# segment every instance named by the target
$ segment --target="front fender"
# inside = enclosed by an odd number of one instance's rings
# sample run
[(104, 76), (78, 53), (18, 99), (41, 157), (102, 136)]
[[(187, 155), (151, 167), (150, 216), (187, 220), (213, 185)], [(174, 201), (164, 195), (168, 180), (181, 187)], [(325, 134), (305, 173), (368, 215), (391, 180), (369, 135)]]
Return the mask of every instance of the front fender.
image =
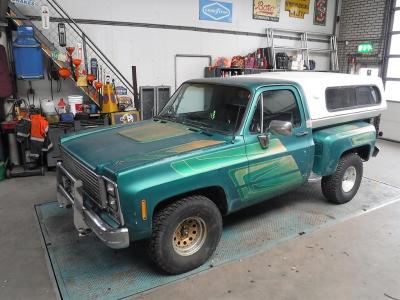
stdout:
[[(203, 173), (199, 173), (188, 176), (184, 176), (169, 166), (163, 164), (155, 165), (150, 168), (144, 168), (125, 175), (118, 178), (118, 182), (121, 204), (123, 211), (124, 219), (129, 230), (131, 240), (139, 240), (151, 237), (153, 213), (157, 205), (171, 198), (198, 190), (210, 187), (219, 187), (224, 190), (227, 200), (228, 211), (232, 211), (235, 205), (239, 205), (240, 198), (231, 180), (226, 176), (221, 176), (221, 170), (217, 169)], [(147, 219), (143, 220), (141, 212), (141, 201), (146, 199), (147, 207)]]
[(375, 145), (376, 139), (376, 131), (374, 126), (366, 122), (360, 122), (356, 122), (323, 129), (315, 131), (313, 135), (315, 146), (315, 155), (314, 159), (313, 172), (321, 176), (328, 176), (335, 172), (339, 161), (343, 153), (362, 147), (368, 147), (368, 158), (371, 155)]

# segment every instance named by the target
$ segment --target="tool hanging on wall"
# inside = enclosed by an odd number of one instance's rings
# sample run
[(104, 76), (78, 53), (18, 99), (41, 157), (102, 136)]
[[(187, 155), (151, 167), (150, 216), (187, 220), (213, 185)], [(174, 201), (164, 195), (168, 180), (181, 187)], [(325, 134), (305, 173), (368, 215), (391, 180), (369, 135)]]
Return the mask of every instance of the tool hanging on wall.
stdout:
[(59, 44), (61, 47), (65, 47), (66, 45), (66, 28), (64, 23), (59, 23), (58, 26), (58, 32)]
[(42, 25), (42, 29), (49, 29), (50, 27), (50, 19), (49, 8), (47, 6), (43, 5), (42, 7), (41, 5), (41, 13)]
[(56, 89), (56, 90), (58, 94), (61, 90), (61, 86), (60, 75), (53, 61), (54, 60), (49, 59), (47, 67), (47, 75), (49, 82), (50, 80), (51, 99), (54, 100), (53, 87), (53, 80), (55, 80), (57, 84)]

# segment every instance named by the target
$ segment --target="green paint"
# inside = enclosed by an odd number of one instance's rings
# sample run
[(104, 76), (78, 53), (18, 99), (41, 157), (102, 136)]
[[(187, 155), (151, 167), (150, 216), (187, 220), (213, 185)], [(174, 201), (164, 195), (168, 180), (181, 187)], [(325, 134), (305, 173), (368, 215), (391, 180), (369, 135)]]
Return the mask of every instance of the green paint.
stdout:
[(370, 131), (368, 132), (362, 133), (355, 136), (351, 138), (353, 147), (354, 146), (358, 146), (368, 144), (372, 142), (370, 141), (375, 141), (376, 137), (376, 132), (374, 131)]
[(229, 166), (242, 162), (246, 162), (247, 160), (245, 152), (245, 146), (238, 147), (214, 152), (209, 154), (201, 155), (172, 163), (171, 166), (174, 170), (182, 176), (192, 176), (199, 173), (208, 172), (212, 170), (215, 170)]
[(282, 157), (251, 165), (247, 168), (241, 168), (230, 171), (230, 177), (234, 182), (236, 187), (239, 188), (241, 199), (244, 201), (251, 201), (259, 199), (259, 197), (265, 197), (267, 198), (276, 194), (283, 190), (289, 189), (302, 183), (303, 179), (296, 163), (292, 156), (285, 156)]
[(317, 146), (316, 149), (316, 154), (313, 169), (314, 173), (324, 176), (332, 174), (336, 169), (339, 160), (343, 153), (356, 147), (364, 146), (368, 146), (371, 151), (375, 145), (376, 135), (375, 127), (368, 123), (359, 121), (348, 124), (336, 126), (315, 131), (313, 134), (314, 141)]

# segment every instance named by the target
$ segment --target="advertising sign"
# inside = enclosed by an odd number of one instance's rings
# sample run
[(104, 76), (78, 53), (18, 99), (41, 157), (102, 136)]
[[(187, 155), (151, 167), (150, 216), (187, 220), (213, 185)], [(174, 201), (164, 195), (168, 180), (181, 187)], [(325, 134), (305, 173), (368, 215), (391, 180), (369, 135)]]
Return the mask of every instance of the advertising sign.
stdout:
[(199, 5), (199, 20), (215, 21), (222, 22), (227, 22), (232, 23), (232, 3), (223, 2), (206, 0), (200, 0)]
[(304, 15), (309, 13), (310, 0), (286, 0), (285, 3), (285, 11), (288, 11), (290, 17), (299, 18), (304, 19)]
[(281, 0), (253, 0), (253, 19), (258, 19), (270, 21), (279, 22), (280, 8)]
[(328, 0), (315, 0), (314, 13), (314, 25), (326, 26), (327, 7), (327, 4)]
[(18, 4), (29, 6), (34, 6), (36, 5), (35, 0), (11, 0), (11, 2)]

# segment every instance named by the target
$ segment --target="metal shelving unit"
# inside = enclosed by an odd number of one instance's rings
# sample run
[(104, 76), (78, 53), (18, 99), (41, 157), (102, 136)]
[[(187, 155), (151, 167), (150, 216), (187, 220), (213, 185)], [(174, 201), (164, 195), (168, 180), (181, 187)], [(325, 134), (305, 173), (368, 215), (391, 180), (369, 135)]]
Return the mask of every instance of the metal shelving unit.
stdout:
[[(267, 46), (271, 47), (273, 70), (277, 70), (276, 65), (276, 61), (275, 57), (277, 50), (288, 51), (295, 51), (301, 53), (308, 69), (310, 68), (310, 53), (325, 53), (330, 55), (330, 67), (331, 71), (338, 71), (337, 39), (335, 35), (331, 35), (322, 33), (314, 33), (299, 31), (279, 29), (267, 28)], [(276, 42), (277, 39), (282, 39), (295, 40), (300, 42), (299, 47), (292, 47), (277, 45)], [(328, 43), (330, 47), (326, 49), (310, 48), (309, 46), (309, 42), (313, 42)]]

